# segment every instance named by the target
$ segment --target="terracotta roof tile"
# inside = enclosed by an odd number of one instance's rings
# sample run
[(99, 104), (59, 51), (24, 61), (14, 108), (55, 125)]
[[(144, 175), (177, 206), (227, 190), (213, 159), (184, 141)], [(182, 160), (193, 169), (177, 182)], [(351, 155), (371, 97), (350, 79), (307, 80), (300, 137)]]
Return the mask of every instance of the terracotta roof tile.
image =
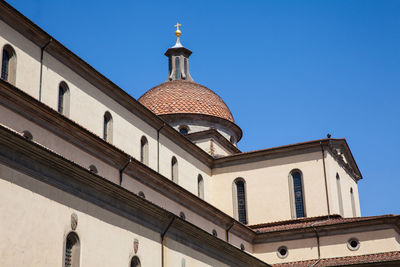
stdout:
[(192, 114), (203, 114), (222, 118), (230, 121), (234, 123), (234, 119), (228, 107), (220, 97), (211, 90), (206, 87), (196, 83), (182, 80), (175, 80), (166, 82), (154, 87), (141, 96), (138, 101), (154, 113), (160, 115), (181, 113)]
[(291, 220), (275, 222), (262, 224), (254, 225), (249, 226), (250, 228), (259, 233), (266, 233), (296, 229), (300, 229), (309, 228), (315, 223), (317, 223), (317, 226), (323, 226), (356, 222), (372, 220), (385, 218), (389, 218), (398, 217), (398, 215), (385, 215), (365, 217), (343, 218), (339, 215), (331, 215), (329, 219), (325, 216), (307, 218), (303, 218)]
[[(392, 251), (394, 252), (389, 252), (373, 254), (364, 255), (356, 256), (350, 256), (333, 258), (321, 259), (316, 266), (337, 266), (362, 264), (373, 263), (385, 263), (395, 262), (396, 264), (400, 264), (400, 251)], [(302, 261), (283, 263), (277, 264), (272, 265), (275, 267), (281, 267), (292, 266), (301, 267), (305, 266), (309, 267), (318, 260), (316, 259), (312, 260)]]

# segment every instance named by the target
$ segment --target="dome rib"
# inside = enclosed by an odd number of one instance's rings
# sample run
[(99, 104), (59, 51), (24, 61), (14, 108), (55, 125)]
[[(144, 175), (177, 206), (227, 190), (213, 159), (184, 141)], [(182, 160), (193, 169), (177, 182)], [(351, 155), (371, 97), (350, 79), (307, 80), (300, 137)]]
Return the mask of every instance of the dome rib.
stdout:
[(173, 81), (168, 81), (152, 88), (140, 97), (138, 101), (154, 113), (158, 115), (175, 114), (199, 114), (208, 115), (224, 119), (234, 123), (234, 119), (229, 109), (223, 100), (218, 95), (208, 88), (197, 83), (181, 80), (175, 80)]

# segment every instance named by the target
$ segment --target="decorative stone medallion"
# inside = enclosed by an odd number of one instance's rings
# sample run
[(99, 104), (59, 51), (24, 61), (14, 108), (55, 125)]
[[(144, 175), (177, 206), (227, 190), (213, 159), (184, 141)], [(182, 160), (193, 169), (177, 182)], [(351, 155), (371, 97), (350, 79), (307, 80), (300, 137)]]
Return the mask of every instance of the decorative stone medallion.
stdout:
[(71, 215), (71, 226), (72, 230), (76, 230), (78, 222), (78, 218), (77, 214), (73, 213)]
[(137, 253), (139, 246), (139, 240), (138, 239), (134, 239), (134, 243), (133, 246), (135, 255), (136, 253), (137, 255)]

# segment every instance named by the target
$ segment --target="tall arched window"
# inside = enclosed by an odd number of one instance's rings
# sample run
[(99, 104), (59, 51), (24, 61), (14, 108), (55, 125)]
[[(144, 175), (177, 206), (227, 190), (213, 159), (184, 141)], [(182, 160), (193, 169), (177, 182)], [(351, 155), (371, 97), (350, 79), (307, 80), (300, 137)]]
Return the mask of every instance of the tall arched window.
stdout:
[(176, 74), (175, 72), (176, 78), (176, 80), (179, 80), (181, 78), (180, 67), (180, 61), (179, 57), (175, 57), (175, 68)]
[(241, 223), (246, 224), (247, 224), (247, 217), (246, 196), (246, 189), (245, 182), (243, 178), (237, 178), (234, 182), (233, 190), (234, 200), (234, 215)]
[(140, 267), (141, 265), (139, 258), (137, 256), (133, 256), (135, 257), (132, 257), (130, 265), (130, 267)]
[(69, 93), (69, 89), (66, 83), (65, 82), (61, 82), (59, 86), (58, 95), (58, 112), (66, 116), (70, 115), (69, 114), (69, 98), (70, 100)]
[(112, 117), (110, 113), (110, 112), (106, 111), (104, 115), (103, 130), (103, 139), (109, 142), (112, 142)]
[(65, 249), (64, 262), (64, 266), (67, 267), (79, 267), (80, 259), (80, 243), (79, 238), (77, 234), (73, 232), (70, 232), (67, 237), (66, 240)]
[(296, 218), (306, 217), (305, 216), (304, 199), (303, 188), (302, 173), (298, 170), (296, 170), (291, 172), (290, 176), (290, 180), (292, 209), (292, 216)]
[(353, 217), (356, 217), (356, 212), (355, 201), (354, 197), (353, 188), (350, 188), (351, 203), (352, 209), (352, 213)]
[(141, 139), (140, 156), (140, 160), (143, 164), (148, 165), (149, 157), (149, 151), (147, 138), (144, 136), (143, 135)]
[(16, 77), (16, 55), (14, 50), (10, 45), (6, 45), (3, 47), (2, 56), (1, 77), (3, 79), (9, 82), (10, 83), (15, 85)]
[(199, 173), (198, 178), (198, 197), (202, 199), (204, 199), (204, 182), (203, 178)]
[(175, 156), (173, 156), (171, 160), (171, 177), (172, 181), (175, 181), (173, 182), (178, 183), (178, 164), (177, 160)]
[(337, 172), (336, 176), (337, 192), (338, 197), (339, 211), (341, 216), (344, 216), (343, 209), (342, 194), (340, 178), (339, 174)]

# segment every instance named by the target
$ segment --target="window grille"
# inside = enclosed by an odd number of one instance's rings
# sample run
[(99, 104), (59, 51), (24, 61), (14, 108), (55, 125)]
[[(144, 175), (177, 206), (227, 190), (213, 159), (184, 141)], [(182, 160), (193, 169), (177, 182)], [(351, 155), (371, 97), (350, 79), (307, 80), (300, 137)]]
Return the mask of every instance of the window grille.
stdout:
[(241, 223), (246, 224), (247, 224), (246, 206), (245, 193), (245, 186), (243, 181), (238, 181), (236, 182), (237, 192), (238, 210), (238, 218)]
[(302, 182), (302, 178), (300, 172), (293, 172), (292, 174), (293, 184), (294, 196), (294, 200), (296, 216), (298, 218), (305, 217), (304, 206), (303, 189)]
[(5, 80), (8, 80), (9, 66), (10, 55), (4, 48), (3, 50), (2, 59), (2, 63), (1, 78)]
[(79, 239), (77, 235), (75, 233), (71, 232), (67, 237), (66, 242), (64, 260), (64, 267), (79, 267), (80, 247), (79, 243)]
[(112, 118), (111, 114), (107, 111), (104, 115), (103, 130), (103, 139), (107, 141), (111, 142), (112, 132)]

